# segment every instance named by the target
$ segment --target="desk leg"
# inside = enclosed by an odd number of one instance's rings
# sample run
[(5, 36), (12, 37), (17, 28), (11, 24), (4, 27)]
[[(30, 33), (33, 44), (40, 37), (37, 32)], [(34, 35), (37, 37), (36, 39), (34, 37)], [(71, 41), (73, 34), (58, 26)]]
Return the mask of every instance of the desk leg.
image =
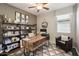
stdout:
[(25, 56), (30, 56), (30, 52), (26, 52), (27, 55)]
[(26, 56), (29, 56), (30, 54), (30, 52), (24, 52), (25, 57)]
[(24, 57), (25, 56), (26, 56), (25, 52), (25, 48), (23, 48)]
[(28, 49), (24, 49), (24, 54), (25, 56), (29, 56), (30, 54), (30, 52), (25, 50), (27, 50)]
[(42, 57), (43, 55), (43, 45), (42, 47)]
[(33, 56), (37, 55), (36, 54), (36, 51), (33, 51)]

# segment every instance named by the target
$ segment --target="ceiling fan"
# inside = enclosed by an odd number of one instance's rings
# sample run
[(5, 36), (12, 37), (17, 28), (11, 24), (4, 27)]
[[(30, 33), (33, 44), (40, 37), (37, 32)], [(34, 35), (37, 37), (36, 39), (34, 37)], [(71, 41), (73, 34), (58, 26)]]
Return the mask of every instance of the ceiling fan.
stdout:
[(29, 9), (34, 8), (38, 9), (37, 10), (38, 13), (40, 10), (41, 9), (49, 10), (48, 5), (48, 3), (36, 3), (31, 6), (33, 7), (28, 7)]

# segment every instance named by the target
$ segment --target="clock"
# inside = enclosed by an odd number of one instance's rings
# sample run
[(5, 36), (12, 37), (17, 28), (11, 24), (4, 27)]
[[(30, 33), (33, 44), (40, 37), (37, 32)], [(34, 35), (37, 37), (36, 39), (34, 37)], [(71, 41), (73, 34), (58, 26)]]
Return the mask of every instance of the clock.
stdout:
[(42, 23), (42, 28), (47, 28), (48, 26), (48, 22), (44, 21)]

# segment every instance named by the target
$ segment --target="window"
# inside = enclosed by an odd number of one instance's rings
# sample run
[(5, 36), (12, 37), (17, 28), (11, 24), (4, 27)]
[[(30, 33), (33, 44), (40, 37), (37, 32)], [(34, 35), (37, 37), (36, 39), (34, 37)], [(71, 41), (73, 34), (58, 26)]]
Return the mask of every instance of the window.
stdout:
[(71, 32), (70, 21), (71, 14), (63, 14), (65, 15), (60, 15), (56, 16), (57, 18), (57, 32), (60, 33), (70, 33)]

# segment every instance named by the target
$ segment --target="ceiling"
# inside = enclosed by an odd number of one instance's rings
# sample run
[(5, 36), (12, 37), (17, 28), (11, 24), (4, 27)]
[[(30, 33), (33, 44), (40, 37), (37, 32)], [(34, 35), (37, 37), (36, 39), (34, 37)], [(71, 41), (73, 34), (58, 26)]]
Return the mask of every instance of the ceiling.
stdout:
[(30, 13), (34, 14), (35, 15), (39, 15), (44, 13), (49, 12), (53, 10), (55, 10), (66, 7), (74, 5), (74, 3), (48, 3), (49, 10), (41, 9), (40, 12), (37, 12), (37, 9), (33, 8), (34, 9), (29, 9), (28, 7), (32, 6), (33, 3), (7, 3), (10, 5), (21, 9), (29, 12)]

